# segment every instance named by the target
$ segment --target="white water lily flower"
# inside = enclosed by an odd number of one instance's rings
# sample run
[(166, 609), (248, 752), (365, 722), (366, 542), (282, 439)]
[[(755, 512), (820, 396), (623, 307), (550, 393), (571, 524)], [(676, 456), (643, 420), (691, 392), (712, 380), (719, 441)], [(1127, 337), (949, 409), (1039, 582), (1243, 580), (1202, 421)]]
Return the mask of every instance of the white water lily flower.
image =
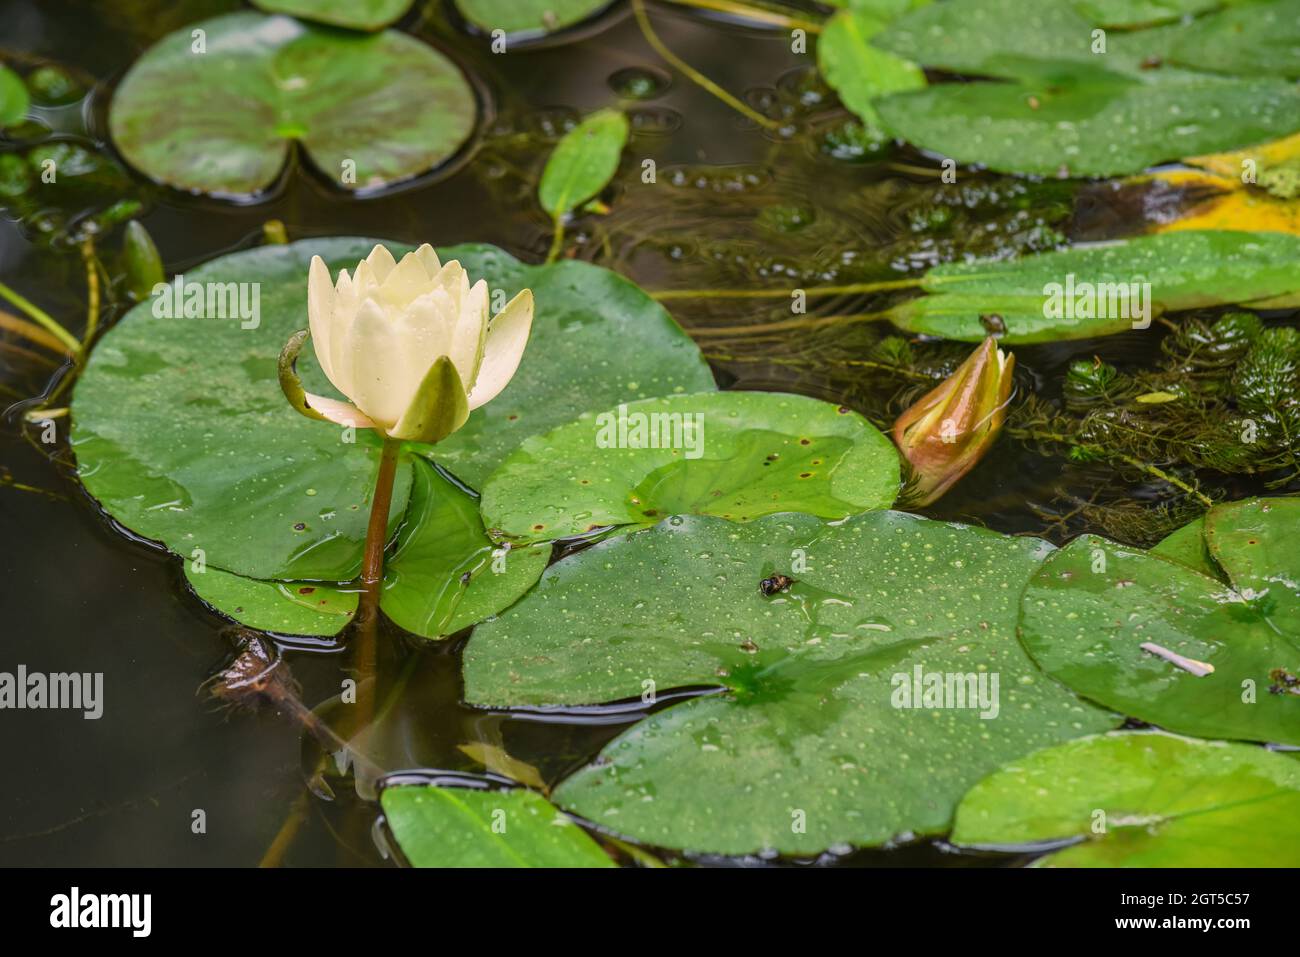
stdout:
[(291, 367), (307, 333), (299, 333), (286, 347), (281, 363), (281, 380), (287, 396), (301, 412), (341, 424), (375, 428), (394, 439), (436, 442), (463, 426), (470, 412), (498, 395), (515, 374), (528, 339), (533, 316), (532, 291), (521, 291), (489, 322), (488, 287), (482, 279), (471, 286), (467, 272), (454, 260), (443, 265), (427, 243), (397, 262), (383, 245), (377, 245), (351, 276), (343, 269), (335, 285), (322, 258), (313, 256), (308, 277), (308, 312), (310, 333), (319, 364), (330, 381), (353, 405), (303, 392)]

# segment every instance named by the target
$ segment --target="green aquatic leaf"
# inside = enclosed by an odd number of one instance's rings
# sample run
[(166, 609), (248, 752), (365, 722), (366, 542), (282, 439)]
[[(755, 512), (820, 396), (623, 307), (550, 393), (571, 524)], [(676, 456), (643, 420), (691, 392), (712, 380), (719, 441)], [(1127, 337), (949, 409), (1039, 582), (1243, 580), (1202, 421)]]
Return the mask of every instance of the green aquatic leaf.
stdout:
[(962, 846), (1005, 849), (1073, 839), (1075, 843), (1046, 857), (1043, 865), (1067, 867), (1300, 867), (1300, 761), (1256, 747), (1188, 739), (1157, 733), (1114, 733), (1073, 740), (1022, 758), (979, 782), (959, 804), (951, 841)]
[(1204, 538), (1205, 518), (1202, 516), (1171, 533), (1150, 549), (1149, 553), (1178, 562), (1209, 577), (1221, 579), (1223, 574), (1214, 562)]
[(254, 629), (288, 635), (329, 637), (338, 634), (352, 619), (358, 605), (359, 585), (341, 586), (324, 582), (256, 580), (233, 574), (214, 567), (197, 570), (193, 561), (184, 561), (186, 579), (198, 597), (218, 612)]
[(587, 413), (561, 428), (527, 439), (496, 470), (483, 487), (483, 519), (493, 533), (518, 542), (578, 536), (601, 526), (651, 524), (670, 514), (707, 514), (743, 522), (776, 512), (803, 512), (830, 519), (892, 505), (899, 489), (899, 458), (892, 442), (858, 414), (846, 408), (807, 397), (780, 393), (711, 392), (635, 402), (597, 413)]
[[(277, 358), (287, 338), (306, 324), (306, 277), (311, 256), (319, 253), (332, 269), (351, 268), (373, 248), (374, 239), (321, 239), (258, 248), (219, 257), (172, 280), (165, 296), (156, 295), (132, 308), (96, 345), (73, 395), (71, 440), (81, 481), (112, 517), (137, 535), (161, 542), (180, 556), (256, 579), (347, 581), (358, 575), (378, 463), (379, 441), (369, 430), (350, 431), (300, 416), (287, 405), (277, 381)], [(312, 355), (301, 358), (298, 368), (311, 392), (337, 397)], [(410, 484), (410, 468), (399, 468), (389, 522), (395, 528), (405, 508)], [(202, 317), (178, 311), (197, 298)], [(183, 278), (183, 295), (172, 295)]]
[(871, 126), (880, 127), (881, 121), (871, 101), (882, 95), (924, 87), (926, 83), (924, 73), (916, 64), (881, 49), (871, 43), (871, 39), (887, 25), (883, 17), (856, 8), (838, 12), (827, 21), (817, 43), (817, 55), (819, 68), (828, 85), (835, 89), (846, 107)]
[[(1020, 630), (1025, 647), (1046, 672), (1101, 705), (1176, 732), (1206, 737), (1300, 744), (1300, 695), (1270, 692), (1279, 682), (1278, 674), (1300, 675), (1300, 633), (1283, 631), (1294, 611), (1295, 592), (1282, 586), (1282, 593), (1247, 595), (1174, 561), (1091, 536), (1082, 536), (1051, 556), (1032, 579), (1023, 596)], [(1258, 581), (1250, 554), (1234, 544), (1213, 554), (1227, 575)], [(1274, 543), (1259, 548), (1260, 555), (1281, 557), (1271, 576), (1297, 581), (1300, 571), (1295, 551)], [(1288, 521), (1278, 521), (1270, 530), (1276, 537), (1288, 534)], [(1208, 529), (1215, 522), (1213, 510), (1206, 520)], [(1229, 519), (1234, 536), (1241, 528)]]
[(544, 210), (554, 218), (561, 218), (602, 191), (615, 174), (629, 131), (629, 123), (625, 114), (616, 109), (605, 109), (592, 114), (563, 136), (547, 161), (538, 188), (540, 202)]
[(1205, 517), (1206, 546), (1213, 562), (1225, 569), (1235, 590), (1254, 604), (1278, 633), (1288, 636), (1300, 648), (1300, 497), (1274, 497), (1253, 499), (1216, 506)]
[[(1161, 60), (1172, 43), (1191, 27), (1171, 26), (1108, 35), (1104, 53), (1094, 48), (1093, 23), (1066, 0), (952, 0), (905, 14), (874, 40), (876, 45), (925, 66), (1009, 81), (940, 84), (879, 99), (874, 105), (889, 129), (916, 145), (966, 163), (984, 165), (999, 171), (1051, 175), (1106, 176), (1135, 172), (1159, 162), (1231, 149), (1277, 138), (1300, 128), (1300, 89), (1260, 69), (1247, 78), (1207, 73), (1204, 61), (1194, 70), (1172, 67)], [(1247, 43), (1240, 55), (1252, 56)]]
[(1179, 20), (1183, 17), (1213, 10), (1222, 4), (1224, 0), (1073, 0), (1073, 6), (1090, 24), (1105, 27), (1137, 27)]
[[(742, 526), (709, 516), (672, 517), (652, 528), (609, 539), (554, 564), (525, 599), (472, 633), (464, 658), (466, 700), (488, 706), (584, 705), (705, 685), (720, 690), (655, 712), (608, 744), (596, 762), (560, 784), (556, 803), (616, 832), (655, 845), (734, 855), (772, 848), (794, 854), (815, 853), (840, 844), (877, 845), (903, 836), (945, 832), (958, 799), (977, 780), (1008, 761), (1038, 747), (1112, 727), (1118, 719), (1085, 703), (1038, 672), (1014, 638), (1019, 592), (1050, 547), (1044, 542), (879, 510), (831, 524), (804, 514), (771, 515)], [(976, 686), (966, 707), (895, 707), (919, 667), (927, 674), (984, 676), (988, 718), (981, 718)], [(765, 595), (759, 584), (779, 573), (795, 581), (770, 583)]]
[(320, 28), (288, 17), (239, 12), (189, 25), (163, 38), (136, 61), (117, 88), (110, 108), (109, 125), (114, 142), (129, 162), (156, 181), (184, 190), (224, 196), (248, 196), (272, 186), (298, 142), (323, 176), (349, 190), (373, 189), (411, 178), (440, 165), (459, 149), (475, 127), (477, 108), (474, 92), (457, 66), (436, 49), (405, 34), (389, 31), (365, 35)]
[(386, 822), (408, 863), (416, 867), (481, 867), (504, 868), (533, 867), (615, 867), (610, 857), (577, 825), (538, 794), (524, 789), (492, 790), (426, 785), (404, 785), (383, 789), (380, 799)]
[(1232, 4), (1217, 12), (1198, 19), (1178, 32), (1169, 52), (1170, 59), (1184, 67), (1243, 76), (1270, 74), (1295, 79), (1300, 77), (1300, 9), (1294, 0), (1264, 0), (1260, 2)]
[[(948, 263), (931, 269), (921, 282), (928, 295), (903, 302), (891, 311), (891, 320), (908, 331), (968, 342), (980, 341), (990, 333), (981, 315), (998, 314), (1006, 331), (1001, 338), (1006, 343), (1030, 343), (1092, 337), (1143, 326), (1138, 304), (1149, 304), (1151, 318), (1167, 312), (1232, 303), (1245, 303), (1300, 291), (1300, 275), (1293, 266), (1300, 258), (1300, 237), (1279, 233), (1190, 230), (1082, 246), (1009, 260)], [(1082, 298), (1089, 291), (1096, 293), (1091, 303)], [(1150, 284), (1149, 300), (1143, 284)]]
[(25, 117), (29, 106), (29, 95), (22, 78), (4, 65), (0, 65), (0, 128), (18, 123)]
[(431, 639), (452, 634), (504, 609), (532, 586), (549, 562), (550, 543), (498, 551), (484, 531), (476, 497), (422, 461), (416, 461), (410, 502), (395, 552), (387, 562), (381, 606), (386, 615), (404, 629)]
[(299, 18), (337, 27), (366, 31), (375, 31), (391, 24), (403, 16), (412, 5), (413, 0), (252, 0), (253, 5), (269, 13), (285, 14)]
[(488, 476), (523, 440), (565, 424), (586, 411), (603, 409), (649, 397), (714, 390), (715, 382), (697, 346), (663, 308), (633, 283), (611, 271), (590, 264), (569, 260), (543, 266), (526, 265), (493, 246), (471, 244), (454, 247), (439, 255), (458, 259), (471, 276), (484, 278), (502, 305), (523, 288), (532, 288), (536, 305), (531, 335), (518, 371), (500, 395), (471, 414), (466, 426), (435, 446), (422, 446), (424, 454), (474, 488), (481, 488)]
[(611, 5), (612, 0), (455, 0), (456, 8), (468, 23), (485, 33), (500, 29), (508, 35), (519, 34), (526, 36), (548, 34), (579, 23)]

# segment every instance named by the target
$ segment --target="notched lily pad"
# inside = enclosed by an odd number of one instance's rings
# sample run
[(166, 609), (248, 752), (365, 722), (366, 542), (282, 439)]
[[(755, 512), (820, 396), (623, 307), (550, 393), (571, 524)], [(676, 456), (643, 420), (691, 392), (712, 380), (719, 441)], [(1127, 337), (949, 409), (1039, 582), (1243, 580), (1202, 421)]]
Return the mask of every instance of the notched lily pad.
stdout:
[(629, 403), (597, 414), (588, 413), (554, 431), (529, 438), (500, 465), (483, 488), (483, 515), (488, 528), (509, 540), (528, 541), (575, 536), (603, 526), (653, 524), (670, 514), (708, 514), (743, 523), (776, 512), (803, 512), (826, 518), (839, 518), (892, 504), (899, 490), (899, 458), (892, 443), (860, 415), (846, 408), (806, 397), (779, 393), (711, 392)]
[(114, 95), (108, 119), (113, 140), (129, 162), (154, 180), (183, 190), (237, 198), (258, 193), (274, 183), (297, 141), (326, 178), (348, 190), (373, 189), (414, 177), (441, 164), (459, 150), (474, 128), (477, 111), (476, 96), (458, 67), (439, 51), (405, 34), (389, 31), (366, 35), (321, 28), (287, 17), (240, 12), (197, 23), (163, 37), (130, 68)]
[(1300, 867), (1300, 761), (1256, 747), (1188, 739), (1157, 733), (1115, 733), (1074, 740), (1021, 758), (975, 785), (958, 806), (952, 840), (957, 845), (1010, 850), (1053, 842), (1074, 842), (1039, 862), (1049, 867)]
[[(655, 845), (737, 855), (769, 848), (806, 855), (840, 844), (872, 845), (947, 829), (956, 802), (970, 785), (1007, 761), (1041, 746), (1113, 727), (1118, 718), (1090, 706), (1041, 674), (1014, 640), (1018, 592), (1050, 547), (1047, 543), (880, 510), (831, 524), (807, 515), (773, 515), (742, 525), (707, 516), (675, 516), (649, 529), (605, 541), (552, 566), (532, 592), (503, 615), (476, 628), (464, 653), (466, 699), (475, 704), (551, 706), (591, 704), (693, 686), (719, 689), (655, 713), (607, 744), (597, 761), (561, 783), (554, 794), (557, 803), (612, 830)], [(760, 587), (777, 573), (793, 580), (778, 589)]]

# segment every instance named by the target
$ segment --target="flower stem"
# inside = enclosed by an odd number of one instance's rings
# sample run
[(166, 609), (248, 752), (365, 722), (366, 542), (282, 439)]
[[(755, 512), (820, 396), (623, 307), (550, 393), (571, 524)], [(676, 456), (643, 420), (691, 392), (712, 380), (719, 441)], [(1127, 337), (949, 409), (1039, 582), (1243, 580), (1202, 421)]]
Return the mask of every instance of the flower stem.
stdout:
[(648, 44), (666, 61), (689, 79), (758, 125), (769, 130), (779, 129), (779, 124), (757, 112), (751, 108), (674, 54), (663, 42), (653, 30), (644, 6), (644, 0), (632, 0), (632, 8), (639, 27)]
[(553, 238), (545, 263), (548, 265), (557, 261), (563, 252), (565, 232), (565, 226), (562, 218), (556, 216), (553, 221)]

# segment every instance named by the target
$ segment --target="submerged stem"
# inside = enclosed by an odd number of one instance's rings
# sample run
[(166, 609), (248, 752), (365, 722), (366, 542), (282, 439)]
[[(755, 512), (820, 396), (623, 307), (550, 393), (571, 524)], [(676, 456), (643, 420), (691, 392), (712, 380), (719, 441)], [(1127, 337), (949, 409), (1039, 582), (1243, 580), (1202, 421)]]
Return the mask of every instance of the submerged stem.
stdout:
[(93, 241), (88, 236), (81, 244), (80, 249), (86, 271), (87, 287), (87, 320), (80, 351), (82, 358), (90, 346), (97, 330), (100, 311), (100, 289), (98, 267)]
[(730, 0), (669, 0), (674, 4), (730, 14), (770, 25), (791, 28), (799, 28), (811, 33), (821, 33), (822, 25), (816, 22), (786, 15), (762, 8)]
[(663, 42), (653, 30), (644, 6), (644, 0), (632, 0), (632, 8), (639, 27), (648, 44), (666, 61), (689, 79), (752, 121), (769, 130), (779, 129), (779, 124), (754, 110), (674, 54)]
[(0, 295), (57, 338), (73, 355), (80, 351), (82, 344), (56, 320), (43, 310), (3, 283), (0, 283)]

